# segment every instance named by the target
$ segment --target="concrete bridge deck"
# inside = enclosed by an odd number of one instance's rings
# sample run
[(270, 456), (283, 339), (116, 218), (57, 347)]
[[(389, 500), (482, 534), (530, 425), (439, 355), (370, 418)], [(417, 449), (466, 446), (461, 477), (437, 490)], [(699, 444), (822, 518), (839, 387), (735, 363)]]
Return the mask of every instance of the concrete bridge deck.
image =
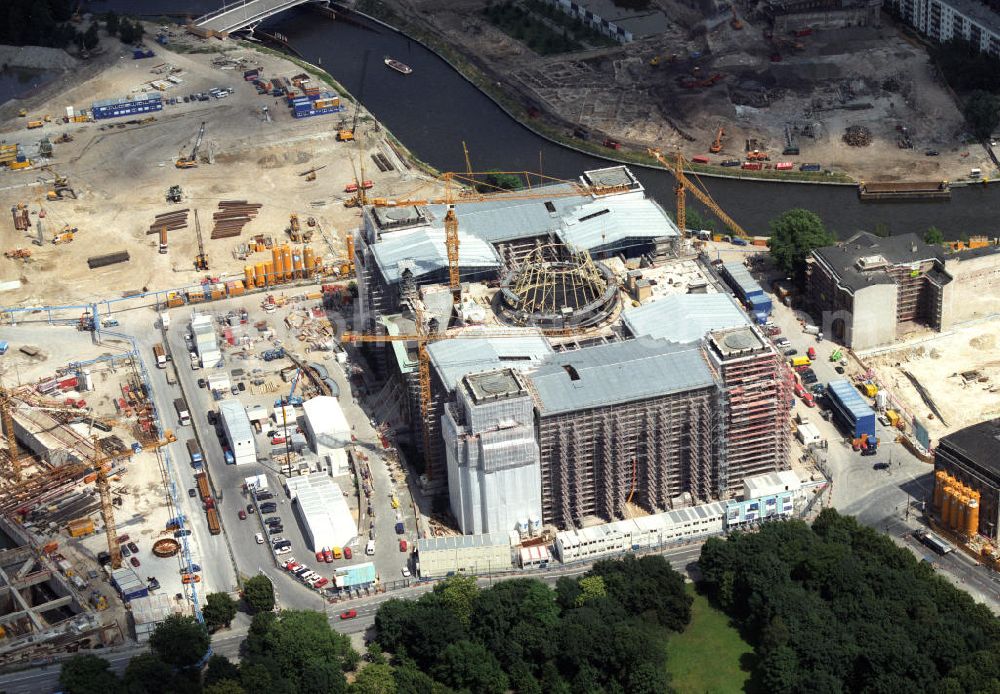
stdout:
[(293, 7), (311, 2), (324, 1), (326, 0), (241, 0), (227, 4), (213, 12), (207, 14), (194, 21), (192, 27), (196, 33), (207, 35), (224, 34), (254, 26), (270, 17)]

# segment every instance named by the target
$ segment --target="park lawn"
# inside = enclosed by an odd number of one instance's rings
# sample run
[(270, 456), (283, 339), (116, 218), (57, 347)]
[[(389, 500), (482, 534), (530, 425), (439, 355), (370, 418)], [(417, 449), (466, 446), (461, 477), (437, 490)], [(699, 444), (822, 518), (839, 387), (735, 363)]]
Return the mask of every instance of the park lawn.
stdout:
[(711, 606), (706, 597), (696, 593), (692, 584), (688, 584), (687, 589), (694, 599), (692, 606), (692, 620), (685, 631), (670, 638), (668, 646), (667, 667), (671, 677), (671, 683), (677, 692), (699, 694), (705, 693), (742, 692), (750, 673), (741, 669), (741, 658), (753, 651), (752, 647), (742, 639), (725, 614)]

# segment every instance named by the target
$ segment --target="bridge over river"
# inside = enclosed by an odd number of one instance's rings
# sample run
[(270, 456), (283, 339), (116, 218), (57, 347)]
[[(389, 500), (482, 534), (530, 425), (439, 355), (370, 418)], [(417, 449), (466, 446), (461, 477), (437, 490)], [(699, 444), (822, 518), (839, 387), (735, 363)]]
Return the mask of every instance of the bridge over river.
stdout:
[(267, 19), (288, 9), (311, 2), (321, 2), (326, 5), (328, 0), (240, 0), (226, 5), (195, 20), (192, 24), (192, 28), (196, 33), (206, 35), (225, 34), (248, 28), (252, 30), (256, 25)]

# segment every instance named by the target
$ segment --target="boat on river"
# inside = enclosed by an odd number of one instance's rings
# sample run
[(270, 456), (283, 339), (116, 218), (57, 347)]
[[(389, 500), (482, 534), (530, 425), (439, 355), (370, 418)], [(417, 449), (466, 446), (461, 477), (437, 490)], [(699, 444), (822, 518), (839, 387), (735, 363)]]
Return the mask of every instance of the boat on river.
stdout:
[(397, 71), (405, 75), (409, 75), (413, 72), (412, 68), (405, 64), (389, 57), (385, 57), (384, 60), (385, 65), (392, 69)]

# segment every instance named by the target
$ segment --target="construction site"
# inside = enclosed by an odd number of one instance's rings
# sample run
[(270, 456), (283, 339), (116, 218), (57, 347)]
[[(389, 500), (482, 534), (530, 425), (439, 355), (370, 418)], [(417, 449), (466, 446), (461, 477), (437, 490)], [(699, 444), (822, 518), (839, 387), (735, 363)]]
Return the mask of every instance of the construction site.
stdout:
[(971, 169), (993, 170), (988, 154), (968, 132), (958, 106), (935, 73), (926, 50), (873, 3), (841, 1), (816, 4), (779, 1), (696, 6), (675, 2), (649, 2), (642, 8), (625, 8), (609, 2), (566, 3), (550, 0), (497, 3), (447, 3), (436, 0), (394, 0), (389, 3), (412, 26), (453, 48), (522, 106), (530, 118), (561, 137), (615, 149), (680, 148), (687, 157), (734, 176), (744, 169), (830, 171), (863, 181), (958, 180), (969, 177)]
[[(368, 115), (334, 93), (332, 87), (291, 62), (229, 42), (203, 54), (207, 41), (173, 31), (170, 47), (157, 45), (155, 56), (134, 59), (132, 51), (117, 47), (122, 56), (83, 82), (65, 76), (29, 99), (3, 106), (0, 131), (6, 143), (0, 154), (0, 205), (9, 220), (0, 226), (0, 285), (5, 306), (85, 301), (96, 296), (200, 285), (207, 277), (244, 279), (246, 265), (254, 266), (283, 244), (307, 245), (315, 266), (324, 276), (338, 276), (350, 254), (346, 246), (346, 230), (357, 224), (356, 198), (359, 185), (372, 194), (389, 194), (422, 178), (405, 153)], [(331, 105), (315, 117), (303, 117), (290, 102), (299, 93)]]

